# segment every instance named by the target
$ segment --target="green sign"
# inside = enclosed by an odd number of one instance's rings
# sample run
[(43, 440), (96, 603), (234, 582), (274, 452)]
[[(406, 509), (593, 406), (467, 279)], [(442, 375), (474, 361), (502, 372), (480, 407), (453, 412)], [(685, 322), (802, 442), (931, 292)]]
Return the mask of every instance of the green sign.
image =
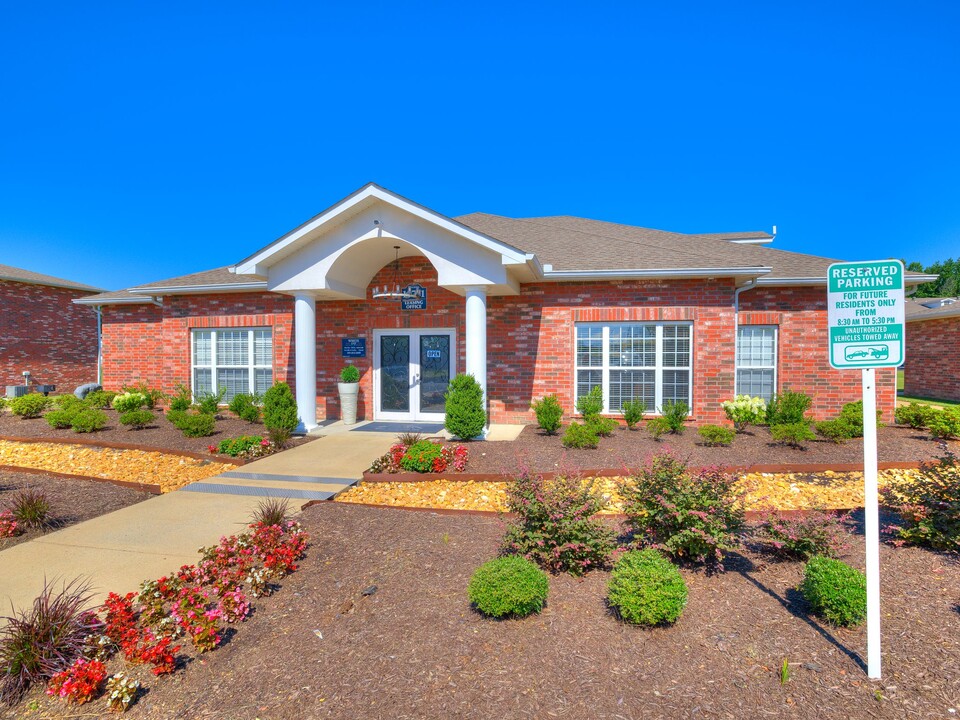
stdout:
[(904, 265), (898, 260), (834, 263), (828, 268), (828, 315), (830, 364), (836, 368), (898, 367), (904, 360)]

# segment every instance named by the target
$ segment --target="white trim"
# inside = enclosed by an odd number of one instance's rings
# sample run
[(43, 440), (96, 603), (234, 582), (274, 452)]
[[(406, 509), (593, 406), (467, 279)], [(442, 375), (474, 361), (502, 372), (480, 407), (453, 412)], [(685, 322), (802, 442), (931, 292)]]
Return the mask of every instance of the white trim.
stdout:
[(688, 268), (636, 270), (624, 269), (608, 269), (585, 271), (554, 271), (551, 264), (543, 265), (544, 271), (544, 280), (557, 279), (572, 280), (653, 278), (686, 278), (744, 276), (757, 277), (764, 275), (772, 271), (771, 267), (734, 267), (712, 268)]
[[(387, 421), (422, 421), (443, 422), (445, 413), (423, 413), (419, 411), (420, 395), (419, 369), (420, 365), (420, 346), (419, 339), (421, 335), (446, 335), (450, 337), (449, 370), (451, 381), (456, 374), (458, 352), (455, 328), (404, 328), (392, 329), (373, 329), (373, 363), (372, 367), (373, 397), (373, 419)], [(381, 411), (380, 382), (381, 363), (380, 350), (380, 337), (403, 334), (410, 338), (408, 367), (410, 387), (408, 412)]]
[[(791, 286), (814, 285), (826, 285), (827, 281), (826, 276), (813, 276), (809, 277), (766, 277), (758, 278), (757, 284), (767, 286)], [(925, 274), (909, 275), (904, 274), (904, 279), (905, 285), (916, 285), (934, 281), (940, 276), (937, 275), (929, 275)]]
[[(218, 369), (248, 369), (248, 393), (256, 393), (256, 371), (269, 369), (271, 373), (271, 385), (275, 379), (274, 354), (274, 335), (272, 326), (243, 326), (241, 327), (189, 327), (190, 359), (190, 385), (192, 397), (196, 400), (197, 394), (195, 375), (195, 369), (209, 369), (211, 373), (211, 392), (215, 393), (219, 390), (218, 375)], [(217, 365), (217, 331), (242, 332), (247, 334), (247, 344), (248, 362), (245, 366), (237, 365)], [(271, 355), (269, 365), (256, 364), (255, 353), (255, 331), (270, 331)], [(210, 332), (210, 365), (199, 366), (196, 364), (194, 334), (198, 332)]]
[(190, 293), (229, 292), (263, 290), (268, 288), (267, 280), (251, 282), (225, 283), (200, 285), (166, 286), (145, 286), (132, 288), (126, 291), (136, 295), (192, 294)]
[(138, 304), (153, 304), (159, 306), (163, 305), (156, 297), (142, 296), (132, 296), (128, 298), (96, 299), (75, 299), (71, 302), (80, 305), (98, 306), (111, 305)]

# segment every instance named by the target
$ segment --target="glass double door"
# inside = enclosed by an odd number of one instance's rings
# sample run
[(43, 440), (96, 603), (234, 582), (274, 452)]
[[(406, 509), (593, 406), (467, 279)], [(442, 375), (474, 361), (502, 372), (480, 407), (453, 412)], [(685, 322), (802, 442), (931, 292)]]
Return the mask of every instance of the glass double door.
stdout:
[(374, 332), (374, 352), (375, 420), (442, 421), (444, 417), (444, 396), (455, 370), (455, 345), (454, 330), (383, 330)]

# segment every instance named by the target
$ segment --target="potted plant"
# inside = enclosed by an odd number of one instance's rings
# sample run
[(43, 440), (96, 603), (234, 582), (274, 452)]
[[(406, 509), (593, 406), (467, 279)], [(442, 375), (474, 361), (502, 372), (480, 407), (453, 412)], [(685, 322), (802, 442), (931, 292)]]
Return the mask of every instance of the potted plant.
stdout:
[(341, 415), (344, 425), (351, 425), (357, 423), (357, 408), (360, 372), (356, 366), (348, 365), (341, 370), (338, 386), (341, 408)]

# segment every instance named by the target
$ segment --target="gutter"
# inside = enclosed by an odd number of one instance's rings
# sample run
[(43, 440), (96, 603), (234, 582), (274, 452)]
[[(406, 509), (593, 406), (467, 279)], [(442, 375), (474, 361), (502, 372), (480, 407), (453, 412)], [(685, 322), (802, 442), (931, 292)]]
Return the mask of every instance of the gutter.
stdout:
[[(810, 276), (808, 277), (768, 277), (758, 279), (758, 284), (766, 286), (782, 286), (827, 285), (827, 280), (826, 276)], [(925, 274), (904, 275), (905, 285), (915, 285), (934, 281), (940, 276)]]
[(729, 267), (707, 268), (677, 268), (637, 270), (611, 269), (605, 269), (590, 271), (555, 271), (549, 263), (543, 266), (544, 279), (573, 280), (621, 279), (648, 278), (678, 278), (725, 277), (741, 275), (757, 276), (769, 274), (773, 269), (769, 267)]
[(109, 305), (142, 304), (152, 304), (162, 308), (162, 302), (157, 296), (133, 296), (129, 297), (123, 297), (107, 299), (73, 299), (74, 304), (98, 307)]
[(126, 291), (136, 295), (158, 295), (205, 293), (220, 291), (228, 292), (232, 291), (257, 290), (269, 289), (267, 281), (257, 281), (242, 283), (228, 283), (204, 285), (174, 286), (145, 286), (133, 288)]

